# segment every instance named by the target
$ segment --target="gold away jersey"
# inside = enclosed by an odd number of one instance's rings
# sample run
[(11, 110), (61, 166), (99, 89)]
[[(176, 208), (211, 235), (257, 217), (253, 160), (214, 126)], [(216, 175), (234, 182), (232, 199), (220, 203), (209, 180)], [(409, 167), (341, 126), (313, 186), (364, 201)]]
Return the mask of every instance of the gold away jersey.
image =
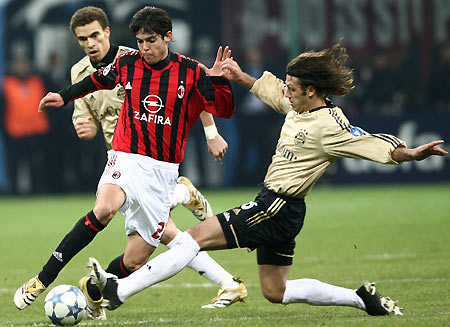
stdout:
[(264, 185), (271, 190), (282, 195), (299, 198), (306, 196), (319, 178), (332, 163), (340, 157), (359, 158), (389, 164), (399, 164), (391, 158), (392, 151), (399, 145), (407, 146), (405, 142), (392, 135), (384, 134), (371, 134), (358, 127), (352, 126), (340, 108), (331, 106), (314, 109), (308, 112), (300, 113), (292, 110), (288, 99), (284, 97), (286, 87), (283, 82), (271, 73), (266, 71), (255, 83), (250, 91), (256, 96), (277, 111), (286, 115), (276, 149), (264, 181)]
[[(107, 148), (111, 150), (114, 130), (116, 126), (122, 104), (125, 98), (125, 90), (119, 83), (113, 90), (102, 90), (89, 94), (84, 97), (74, 101), (73, 124), (75, 125), (78, 118), (85, 117), (93, 117), (92, 125), (97, 129), (101, 126), (104, 136)], [(87, 76), (97, 71), (92, 65), (87, 55), (78, 62), (72, 66), (71, 73), (71, 80), (72, 84), (79, 82)], [(126, 47), (120, 46), (115, 58), (125, 52), (134, 51), (134, 49)]]

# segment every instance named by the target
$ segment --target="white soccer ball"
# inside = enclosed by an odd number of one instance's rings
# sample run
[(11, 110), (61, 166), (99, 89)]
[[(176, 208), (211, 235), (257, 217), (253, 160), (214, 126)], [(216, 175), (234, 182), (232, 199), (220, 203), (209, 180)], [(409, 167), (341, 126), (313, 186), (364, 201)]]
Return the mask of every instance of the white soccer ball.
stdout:
[(78, 323), (86, 316), (87, 304), (84, 294), (76, 287), (69, 285), (60, 285), (53, 288), (47, 295), (44, 301), (44, 309), (47, 316), (52, 322), (53, 324), (61, 326), (72, 326)]

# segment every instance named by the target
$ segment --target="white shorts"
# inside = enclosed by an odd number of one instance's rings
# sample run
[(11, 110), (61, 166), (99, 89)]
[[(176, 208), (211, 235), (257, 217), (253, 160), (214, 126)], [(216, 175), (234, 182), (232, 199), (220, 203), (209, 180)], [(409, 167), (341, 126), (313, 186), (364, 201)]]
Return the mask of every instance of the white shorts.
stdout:
[(128, 235), (135, 231), (139, 233), (146, 242), (155, 247), (157, 247), (164, 232), (169, 216), (171, 201), (177, 181), (179, 164), (163, 162), (143, 155), (122, 152), (113, 150), (108, 150), (108, 161), (98, 184), (98, 188), (105, 184), (115, 184), (122, 188), (126, 195), (126, 199), (123, 205), (119, 210), (125, 217), (125, 226), (126, 234)]

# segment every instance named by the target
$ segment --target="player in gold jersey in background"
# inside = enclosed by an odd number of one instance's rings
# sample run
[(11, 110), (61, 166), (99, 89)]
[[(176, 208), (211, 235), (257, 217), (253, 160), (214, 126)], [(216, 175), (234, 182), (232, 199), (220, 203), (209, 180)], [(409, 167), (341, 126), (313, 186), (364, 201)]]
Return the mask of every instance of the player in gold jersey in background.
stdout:
[[(116, 309), (130, 296), (176, 273), (200, 250), (241, 248), (257, 249), (258, 268), (263, 295), (271, 302), (284, 304), (299, 303), (326, 306), (347, 306), (364, 310), (370, 315), (403, 314), (396, 302), (379, 294), (372, 283), (366, 283), (355, 290), (328, 284), (318, 280), (306, 278), (288, 280), (295, 247), (295, 238), (302, 228), (306, 209), (304, 198), (327, 168), (340, 157), (360, 158), (387, 164), (399, 164), (404, 161), (421, 160), (433, 155), (445, 156), (447, 152), (437, 146), (444, 141), (434, 141), (415, 148), (408, 148), (403, 140), (389, 134), (372, 134), (350, 124), (341, 109), (331, 103), (327, 96), (343, 96), (349, 93), (353, 87), (353, 72), (345, 64), (347, 58), (346, 49), (337, 44), (327, 49), (302, 53), (288, 64), (285, 83), (267, 71), (258, 79), (243, 72), (237, 63), (231, 58), (221, 63), (226, 78), (242, 85), (276, 111), (286, 115), (275, 152), (265, 178), (263, 188), (255, 200), (207, 219), (184, 233), (183, 242), (151, 260), (143, 267), (124, 279), (119, 279), (103, 271), (98, 261), (91, 269), (91, 274), (98, 277), (94, 279), (110, 304), (109, 309)], [(174, 270), (174, 263), (180, 266)]]

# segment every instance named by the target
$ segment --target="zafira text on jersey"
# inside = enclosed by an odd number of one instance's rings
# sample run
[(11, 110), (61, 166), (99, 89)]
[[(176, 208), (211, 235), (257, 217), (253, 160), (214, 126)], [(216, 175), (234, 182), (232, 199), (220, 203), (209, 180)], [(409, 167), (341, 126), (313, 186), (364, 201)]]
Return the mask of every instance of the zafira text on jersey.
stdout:
[(141, 113), (137, 111), (134, 111), (134, 118), (138, 120), (143, 120), (149, 122), (153, 121), (155, 124), (170, 125), (171, 125), (171, 122), (168, 116), (165, 120), (163, 116), (152, 114)]

